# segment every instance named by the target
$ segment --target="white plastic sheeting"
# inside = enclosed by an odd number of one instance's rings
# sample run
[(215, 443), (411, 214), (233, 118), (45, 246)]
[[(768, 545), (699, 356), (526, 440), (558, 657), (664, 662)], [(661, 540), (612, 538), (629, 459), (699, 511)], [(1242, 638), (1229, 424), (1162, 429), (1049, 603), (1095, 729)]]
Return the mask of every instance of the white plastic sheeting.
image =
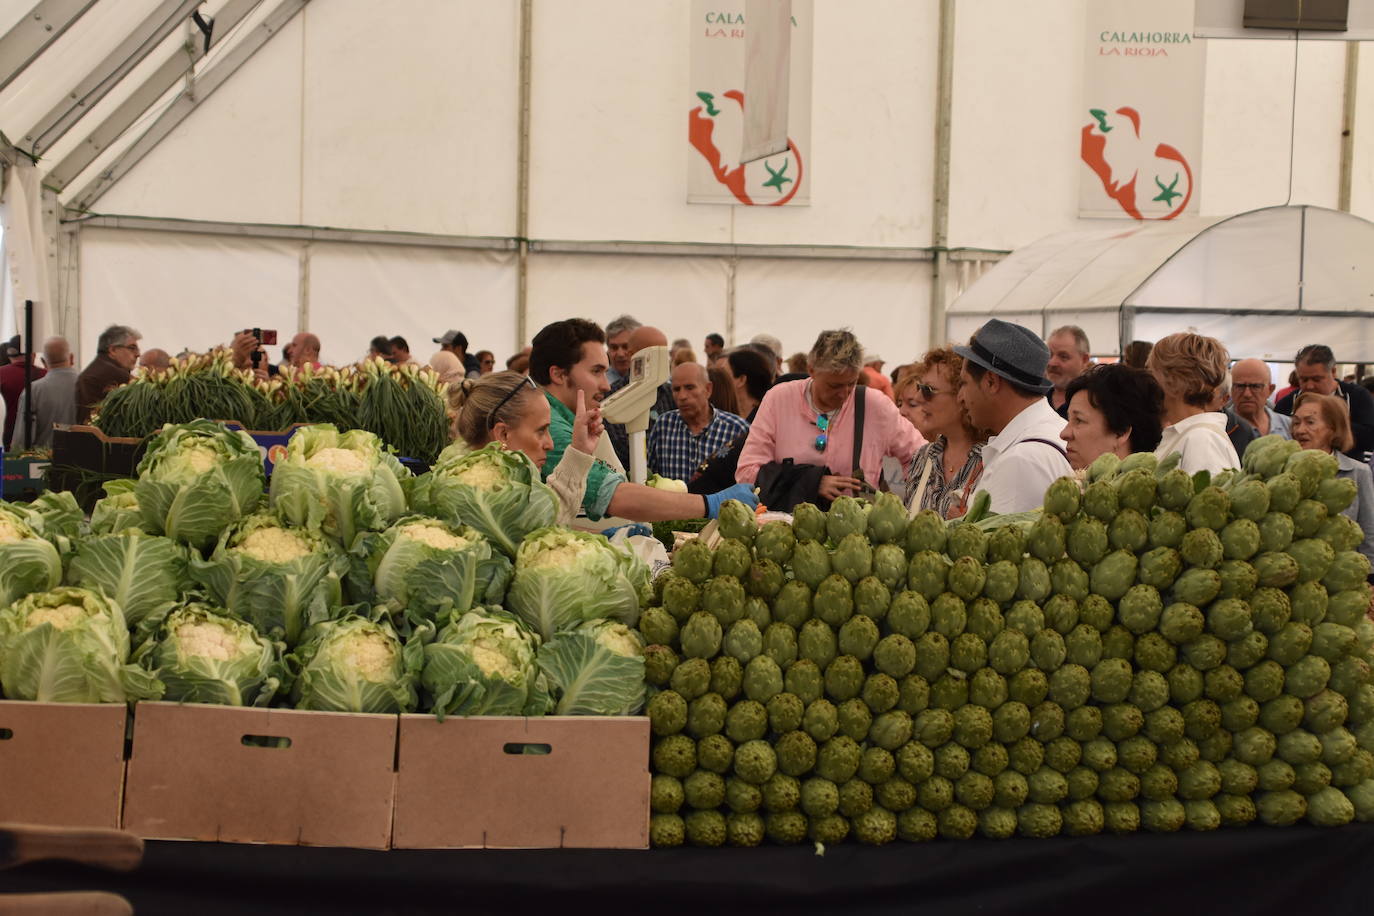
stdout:
[(660, 328), (671, 339), (686, 337), (698, 351), (705, 333), (724, 332), (728, 289), (728, 266), (719, 258), (597, 255), (542, 253), (529, 258), (529, 296), (527, 336), (531, 338), (545, 324), (570, 317), (585, 317), (603, 325), (620, 314), (629, 313), (644, 324)]
[(1089, 336), (1095, 354), (1115, 354), (1130, 339), (1152, 340), (1189, 326), (1219, 338), (1235, 352), (1258, 356), (1288, 354), (1299, 328), (1304, 341), (1324, 340), (1335, 346), (1342, 361), (1374, 361), (1374, 327), (1365, 330), (1374, 314), (1374, 223), (1346, 214), (1314, 207), (1272, 207), (1224, 219), (1204, 218), (1151, 223), (1133, 229), (1058, 233), (1018, 250), (992, 269), (952, 304), (948, 312), (951, 337), (966, 337), (992, 315), (1021, 323), (1043, 334), (1062, 324), (1079, 324)]
[(414, 358), (425, 363), (439, 347), (431, 341), (449, 329), (463, 330), (470, 342), (470, 353), (482, 348), (494, 350), (500, 363), (509, 353), (504, 350), (515, 337), (515, 312), (511, 305), (516, 295), (515, 254), (506, 252), (334, 243), (312, 243), (307, 247), (309, 327), (323, 338), (329, 360), (342, 364), (364, 357), (369, 340), (378, 334), (405, 336)]
[(96, 354), (95, 341), (102, 330), (113, 323), (133, 326), (143, 335), (142, 348), (161, 348), (174, 355), (183, 349), (203, 352), (216, 345), (228, 343), (234, 332), (247, 327), (294, 329), (296, 325), (299, 279), (299, 245), (287, 242), (127, 230), (83, 230), (81, 240), (82, 298), (78, 358), (82, 365)]
[[(203, 351), (228, 341), (234, 332), (249, 327), (277, 329), (281, 345), (302, 328), (321, 336), (323, 361), (344, 365), (365, 355), (370, 338), (379, 334), (405, 336), (416, 359), (425, 362), (437, 348), (430, 340), (451, 328), (464, 330), (475, 349), (486, 346), (503, 358), (515, 334), (513, 308), (516, 278), (513, 253), (196, 235), (152, 231), (91, 229), (82, 233), (83, 306), (79, 338), (81, 359), (90, 359), (98, 333), (110, 324), (131, 324), (143, 334), (143, 348)], [(281, 349), (268, 347), (269, 357), (276, 362)]]
[(786, 354), (809, 351), (819, 331), (837, 327), (850, 327), (867, 351), (881, 354), (891, 367), (914, 360), (927, 348), (931, 262), (895, 261), (828, 261), (796, 259), (741, 259), (736, 279), (736, 337), (742, 342), (761, 332), (780, 337)]

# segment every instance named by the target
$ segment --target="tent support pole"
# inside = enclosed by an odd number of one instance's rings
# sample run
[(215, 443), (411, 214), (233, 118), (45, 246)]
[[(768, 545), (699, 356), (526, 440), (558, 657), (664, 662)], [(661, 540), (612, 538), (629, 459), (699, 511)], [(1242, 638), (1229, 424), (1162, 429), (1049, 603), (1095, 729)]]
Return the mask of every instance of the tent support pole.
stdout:
[(949, 236), (952, 93), (954, 73), (955, 0), (941, 0), (939, 18), (937, 97), (935, 140), (932, 235), (933, 247), (932, 280), (928, 345), (934, 346), (946, 340), (948, 335), (946, 314), (948, 282), (946, 275), (949, 262), (948, 246)]
[(1340, 164), (1338, 202), (1338, 209), (1344, 212), (1351, 212), (1351, 201), (1355, 139), (1360, 41), (1347, 41), (1346, 45)]
[(523, 347), (529, 335), (528, 322), (528, 280), (529, 242), (531, 89), (532, 77), (532, 22), (533, 0), (521, 0), (519, 29), (520, 39), (517, 193), (517, 272), (516, 337), (514, 348), (517, 352)]

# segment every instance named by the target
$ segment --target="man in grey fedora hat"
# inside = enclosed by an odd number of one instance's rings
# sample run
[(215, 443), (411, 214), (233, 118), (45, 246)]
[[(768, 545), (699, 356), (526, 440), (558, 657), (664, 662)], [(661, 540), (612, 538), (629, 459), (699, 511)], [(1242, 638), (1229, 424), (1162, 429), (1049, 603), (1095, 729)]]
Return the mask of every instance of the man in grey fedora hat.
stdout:
[(1073, 473), (1058, 436), (1065, 423), (1044, 397), (1054, 385), (1043, 376), (1050, 356), (1047, 346), (1029, 329), (994, 318), (979, 329), (968, 345), (953, 348), (964, 360), (958, 397), (975, 427), (989, 429), (993, 434), (983, 449), (984, 468), (975, 493), (986, 490), (991, 498), (991, 510), (1000, 514), (1029, 511), (1042, 505), (1045, 492), (1054, 480)]

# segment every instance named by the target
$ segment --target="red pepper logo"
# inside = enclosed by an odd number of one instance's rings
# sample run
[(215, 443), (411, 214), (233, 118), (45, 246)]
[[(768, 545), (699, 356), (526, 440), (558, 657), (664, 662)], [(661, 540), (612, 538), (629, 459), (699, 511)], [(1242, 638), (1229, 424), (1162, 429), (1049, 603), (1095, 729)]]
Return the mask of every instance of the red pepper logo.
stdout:
[[(1141, 117), (1134, 108), (1123, 107), (1110, 114), (1100, 109), (1089, 110), (1094, 121), (1081, 128), (1081, 158), (1099, 178), (1107, 195), (1131, 218), (1139, 220), (1157, 220), (1172, 219), (1184, 211), (1190, 202), (1194, 188), (1192, 170), (1185, 157), (1172, 145), (1160, 142), (1152, 148), (1141, 137)], [(1138, 193), (1153, 194), (1148, 201), (1162, 203), (1168, 211), (1160, 215), (1145, 216), (1138, 205)], [(1138, 189), (1137, 182), (1142, 174), (1153, 176), (1153, 187)]]
[(695, 94), (702, 103), (689, 111), (689, 141), (694, 149), (705, 158), (716, 180), (727, 188), (741, 204), (779, 206), (788, 203), (796, 194), (802, 182), (803, 168), (801, 155), (794, 141), (789, 138), (787, 152), (745, 164), (738, 161), (743, 135), (744, 94), (736, 89), (718, 94), (702, 91)]

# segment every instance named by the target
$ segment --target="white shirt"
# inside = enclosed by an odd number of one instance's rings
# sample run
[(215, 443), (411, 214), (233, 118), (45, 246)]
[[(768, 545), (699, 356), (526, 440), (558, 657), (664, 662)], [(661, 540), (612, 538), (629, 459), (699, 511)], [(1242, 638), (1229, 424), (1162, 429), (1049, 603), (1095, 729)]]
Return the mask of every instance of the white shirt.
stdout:
[[(1072, 475), (1073, 471), (1063, 451), (1059, 435), (1066, 423), (1044, 399), (1038, 399), (1009, 422), (1004, 429), (985, 444), (982, 451), (984, 469), (975, 493), (986, 490), (991, 496), (991, 511), (1000, 514), (1030, 511), (1043, 505), (1046, 490), (1059, 477)], [(1045, 442), (1027, 442), (1028, 439), (1039, 439)]]
[(1237, 469), (1241, 466), (1232, 443), (1226, 433), (1227, 417), (1220, 412), (1202, 412), (1164, 428), (1161, 440), (1154, 454), (1161, 459), (1175, 452), (1182, 453), (1178, 467), (1190, 474), (1205, 470), (1216, 473), (1226, 469)]

